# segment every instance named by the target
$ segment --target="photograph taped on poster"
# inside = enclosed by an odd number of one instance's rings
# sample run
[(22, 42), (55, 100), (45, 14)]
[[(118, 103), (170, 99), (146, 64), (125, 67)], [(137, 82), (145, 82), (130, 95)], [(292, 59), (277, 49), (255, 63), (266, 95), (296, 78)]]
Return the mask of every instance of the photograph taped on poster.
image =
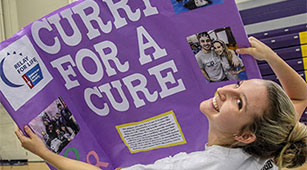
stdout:
[(42, 112), (36, 117), (30, 121), (29, 125), (34, 132), (41, 138), (42, 138), (46, 145), (49, 149), (56, 153), (60, 153), (65, 146), (71, 141), (72, 141), (78, 132), (79, 132), (80, 128), (78, 124), (70, 111), (64, 102), (61, 97), (60, 97), (55, 100)]
[(226, 28), (221, 28), (198, 33), (187, 37), (187, 40), (195, 56), (195, 59), (197, 62), (203, 75), (204, 75), (206, 82), (216, 82), (232, 80), (246, 80), (247, 78), (244, 65), (240, 55), (237, 54), (235, 50), (238, 48), (235, 38), (233, 35), (230, 27), (224, 27)]
[(223, 3), (223, 0), (171, 0), (172, 4), (174, 9), (177, 14), (183, 12), (193, 10), (199, 8), (205, 7), (217, 4)]

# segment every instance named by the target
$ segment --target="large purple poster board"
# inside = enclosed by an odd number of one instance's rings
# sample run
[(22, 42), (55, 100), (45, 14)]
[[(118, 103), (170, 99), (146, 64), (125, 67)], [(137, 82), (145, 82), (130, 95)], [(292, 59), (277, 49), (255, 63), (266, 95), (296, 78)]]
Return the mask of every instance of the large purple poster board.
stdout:
[[(218, 87), (243, 79), (260, 77), (256, 63), (251, 56), (237, 56), (238, 64), (231, 69), (238, 72), (234, 79), (224, 76), (223, 80), (213, 82), (205, 78), (195, 57), (202, 49), (201, 41), (196, 38), (202, 32), (208, 32), (212, 40), (218, 40), (224, 42), (230, 50), (249, 45), (244, 29), (235, 4), (233, 0), (213, 0), (209, 3), (197, 4), (196, 8), (184, 9), (189, 0), (81, 0), (56, 11), (27, 26), (12, 37), (0, 44), (0, 78), (1, 102), (16, 122), (21, 128), (27, 123), (42, 138), (51, 150), (68, 157), (91, 163), (103, 169), (113, 169), (119, 167), (125, 167), (138, 163), (146, 164), (181, 151), (190, 152), (204, 149), (204, 145), (207, 141), (208, 122), (199, 110), (200, 102), (213, 96)], [(212, 53), (216, 52), (212, 45)]]

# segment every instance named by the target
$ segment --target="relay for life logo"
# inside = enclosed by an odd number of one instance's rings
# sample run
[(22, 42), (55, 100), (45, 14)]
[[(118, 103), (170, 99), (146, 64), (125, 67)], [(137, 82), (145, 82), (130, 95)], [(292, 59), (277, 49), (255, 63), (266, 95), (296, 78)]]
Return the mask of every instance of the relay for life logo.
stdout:
[(44, 88), (52, 79), (50, 74), (43, 63), (41, 59), (35, 50), (27, 36), (23, 36), (23, 37), (11, 44), (7, 47), (1, 50), (0, 55), (0, 89), (15, 111), (19, 109), (23, 105), (36, 94)]
[[(38, 62), (36, 58), (34, 57), (29, 56), (25, 56), (24, 57), (22, 53), (17, 54), (15, 50), (12, 54), (8, 52), (6, 57), (1, 60), (0, 65), (0, 75), (2, 80), (6, 85), (11, 87), (16, 88), (20, 87), (24, 85), (28, 85), (31, 90), (35, 85), (36, 85), (43, 79), (43, 75)], [(17, 60), (13, 67), (15, 70), (19, 75), (15, 76), (18, 78), (21, 74), (21, 76), (25, 82), (21, 84), (16, 84), (8, 79), (4, 71), (4, 63), (7, 58), (10, 59), (17, 59)]]

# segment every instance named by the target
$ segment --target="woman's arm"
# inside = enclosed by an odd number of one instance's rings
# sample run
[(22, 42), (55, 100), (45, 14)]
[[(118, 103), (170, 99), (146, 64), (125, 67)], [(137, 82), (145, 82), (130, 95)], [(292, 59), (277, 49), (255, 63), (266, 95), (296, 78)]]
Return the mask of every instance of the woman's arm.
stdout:
[(243, 65), (242, 61), (239, 57), (233, 50), (229, 50), (232, 56), (232, 63), (235, 68), (240, 66), (244, 66)]
[(250, 48), (244, 48), (237, 50), (237, 53), (242, 54), (249, 54), (253, 56), (258, 60), (265, 60), (270, 66), (278, 78), (283, 88), (292, 101), (298, 114), (297, 115), (297, 120), (299, 120), (303, 112), (307, 106), (307, 85), (305, 81), (300, 77), (296, 71), (295, 71), (285, 62), (270, 48), (266, 45), (260, 41), (253, 37), (250, 37), (249, 39), (251, 46)]
[(16, 130), (15, 133), (24, 148), (39, 156), (55, 167), (60, 170), (100, 170), (100, 169), (90, 164), (85, 163), (80, 161), (73, 160), (54, 153), (47, 149), (45, 145), (39, 137), (33, 133), (31, 129), (27, 126), (24, 127), (25, 131), (28, 135), (30, 137), (26, 137), (20, 129)]

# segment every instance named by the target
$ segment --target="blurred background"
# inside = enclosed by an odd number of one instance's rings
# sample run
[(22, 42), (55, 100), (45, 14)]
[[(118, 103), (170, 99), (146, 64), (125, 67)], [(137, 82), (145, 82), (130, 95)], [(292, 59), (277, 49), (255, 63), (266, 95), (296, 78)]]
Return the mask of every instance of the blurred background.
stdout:
[[(237, 0), (236, 1), (244, 23), (247, 34), (259, 36), (266, 36), (270, 30), (277, 30), (287, 28), (291, 28), (294, 26), (307, 24), (307, 11), (306, 0)], [(75, 1), (76, 0), (0, 0), (0, 40), (3, 41), (10, 37), (25, 26), (57, 9)], [(49, 169), (43, 161), (43, 160), (22, 148), (14, 133), (14, 131), (17, 127), (14, 122), (3, 107), (0, 105), (0, 170), (12, 169), (15, 170), (20, 169), (43, 170), (47, 170)], [(275, 13), (279, 13), (276, 18), (273, 14), (266, 14), (271, 16), (258, 21), (255, 11), (260, 11), (268, 7), (277, 6), (282, 3), (290, 2), (295, 3), (301, 6), (305, 4), (305, 11), (301, 12), (295, 11), (296, 13), (290, 13), (281, 8), (275, 10)], [(305, 72), (306, 65), (302, 70), (298, 70), (303, 73), (302, 77), (306, 79)], [(301, 46), (304, 44), (296, 44), (292, 46)], [(306, 163), (305, 166), (299, 169), (307, 169)], [(276, 41), (269, 38), (270, 42)], [(286, 12), (291, 16), (284, 15)], [(303, 58), (307, 56), (302, 56), (297, 58)], [(306, 26), (302, 29), (306, 31)], [(301, 30), (296, 31), (301, 33)], [(267, 36), (263, 39), (268, 39)], [(279, 50), (281, 46), (276, 49)], [(20, 166), (24, 164), (26, 166)], [(264, 63), (259, 63), (260, 65)]]

